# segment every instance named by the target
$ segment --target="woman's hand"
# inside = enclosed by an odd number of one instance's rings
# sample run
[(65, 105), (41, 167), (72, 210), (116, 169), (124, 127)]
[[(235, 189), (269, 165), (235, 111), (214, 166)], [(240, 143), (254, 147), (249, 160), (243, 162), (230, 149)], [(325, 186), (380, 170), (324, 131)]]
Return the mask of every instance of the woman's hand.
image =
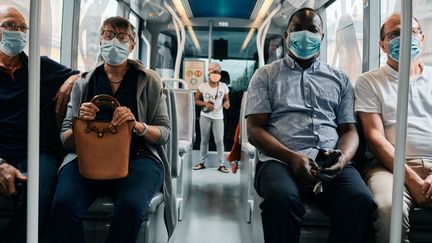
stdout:
[(205, 102), (205, 107), (206, 107), (208, 112), (215, 110), (214, 109), (214, 104), (210, 102)]
[(94, 120), (96, 117), (96, 113), (99, 112), (99, 108), (94, 104), (91, 102), (85, 102), (87, 103), (83, 103), (80, 108), (79, 119), (84, 120)]
[(226, 109), (229, 109), (230, 105), (230, 103), (228, 100), (223, 103), (223, 107)]
[(112, 121), (111, 122), (112, 125), (116, 126), (120, 126), (124, 123), (130, 121), (136, 121), (135, 117), (129, 108), (123, 106), (121, 107), (117, 107), (114, 112)]

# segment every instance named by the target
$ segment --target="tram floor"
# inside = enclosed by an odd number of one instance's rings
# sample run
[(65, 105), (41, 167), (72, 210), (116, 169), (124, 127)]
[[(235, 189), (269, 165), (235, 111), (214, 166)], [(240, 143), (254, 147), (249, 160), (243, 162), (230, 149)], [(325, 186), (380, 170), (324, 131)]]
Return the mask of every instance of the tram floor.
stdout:
[(179, 222), (174, 243), (248, 243), (252, 242), (251, 235), (251, 225), (246, 222), (243, 213), (240, 202), (240, 176), (239, 171), (235, 174), (229, 173), (225, 174), (217, 171), (217, 168), (208, 167), (207, 169), (192, 172), (192, 185), (191, 196), (188, 204), (185, 209), (184, 219)]

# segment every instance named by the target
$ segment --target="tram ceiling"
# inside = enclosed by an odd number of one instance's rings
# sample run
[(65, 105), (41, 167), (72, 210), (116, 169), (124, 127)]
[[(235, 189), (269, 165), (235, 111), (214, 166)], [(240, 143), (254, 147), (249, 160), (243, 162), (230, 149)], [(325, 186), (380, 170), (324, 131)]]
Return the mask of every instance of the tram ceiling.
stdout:
[[(334, 0), (166, 0), (170, 5), (175, 6), (180, 5), (184, 8), (181, 10), (177, 9), (178, 15), (189, 18), (191, 22), (184, 25), (203, 26), (202, 19), (232, 19), (243, 20), (242, 24), (249, 23), (243, 27), (258, 27), (250, 25), (258, 18), (264, 18), (280, 3), (282, 3), (282, 8), (275, 16), (272, 21), (277, 27), (281, 28), (287, 25), (289, 17), (297, 8), (304, 7), (309, 7), (317, 9)], [(135, 12), (146, 21), (156, 23), (168, 23), (172, 20), (168, 11), (165, 7), (162, 0), (122, 0)], [(268, 9), (264, 13), (258, 14), (262, 8)], [(258, 24), (262, 21), (256, 21)]]

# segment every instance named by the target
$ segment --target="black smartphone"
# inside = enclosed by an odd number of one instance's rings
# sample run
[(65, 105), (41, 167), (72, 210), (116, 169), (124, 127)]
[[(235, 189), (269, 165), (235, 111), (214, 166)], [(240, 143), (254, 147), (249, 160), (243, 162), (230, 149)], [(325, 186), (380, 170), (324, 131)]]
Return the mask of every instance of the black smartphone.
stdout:
[[(319, 151), (317, 155), (315, 160), (320, 167), (323, 168), (327, 168), (332, 166), (338, 162), (339, 153), (323, 149), (319, 149)], [(330, 153), (328, 154), (330, 155), (325, 155), (326, 152)]]

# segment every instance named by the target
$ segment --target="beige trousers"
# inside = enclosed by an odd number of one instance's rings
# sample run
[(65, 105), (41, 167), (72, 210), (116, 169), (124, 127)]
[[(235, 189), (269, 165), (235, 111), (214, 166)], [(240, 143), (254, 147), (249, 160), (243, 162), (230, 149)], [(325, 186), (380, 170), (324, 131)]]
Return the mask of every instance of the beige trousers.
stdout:
[[(374, 197), (377, 207), (378, 218), (374, 225), (375, 229), (377, 243), (388, 243), (390, 240), (390, 230), (393, 182), (393, 174), (379, 163), (375, 163), (372, 167), (368, 169), (366, 176), (367, 183)], [(405, 186), (404, 193), (402, 231), (402, 242), (408, 243), (409, 223), (409, 212), (413, 205), (413, 199)], [(407, 161), (408, 166), (414, 170), (421, 178), (425, 178), (432, 173), (432, 160), (428, 159), (411, 159)]]

